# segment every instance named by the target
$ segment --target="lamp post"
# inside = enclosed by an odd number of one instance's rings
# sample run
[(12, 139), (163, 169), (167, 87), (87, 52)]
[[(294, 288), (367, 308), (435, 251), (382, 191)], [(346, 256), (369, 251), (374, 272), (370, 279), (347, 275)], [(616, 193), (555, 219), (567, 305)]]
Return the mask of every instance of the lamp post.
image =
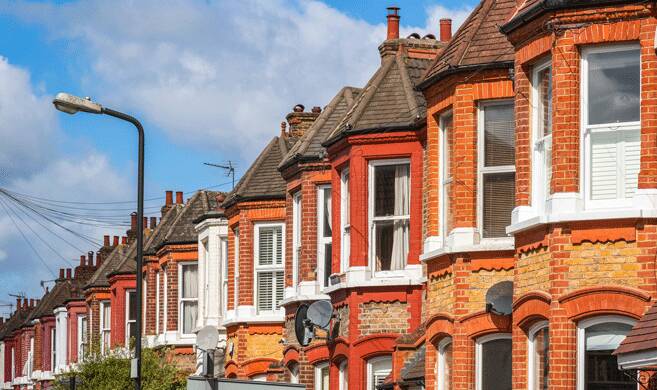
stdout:
[(82, 98), (65, 93), (58, 93), (53, 101), (54, 106), (58, 110), (72, 115), (78, 112), (85, 112), (95, 114), (105, 114), (131, 123), (137, 128), (138, 134), (138, 162), (137, 205), (137, 238), (136, 279), (137, 309), (135, 349), (135, 357), (132, 361), (131, 368), (131, 376), (135, 381), (135, 390), (141, 390), (141, 354), (142, 344), (141, 340), (143, 308), (143, 289), (142, 285), (143, 273), (143, 238), (144, 190), (144, 131), (140, 122), (135, 118), (127, 114), (104, 107), (88, 98)]

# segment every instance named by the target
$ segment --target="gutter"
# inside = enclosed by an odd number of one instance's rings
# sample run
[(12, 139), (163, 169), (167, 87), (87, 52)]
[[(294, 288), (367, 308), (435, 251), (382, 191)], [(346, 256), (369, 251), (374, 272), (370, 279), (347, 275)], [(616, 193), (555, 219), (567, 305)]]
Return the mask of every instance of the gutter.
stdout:
[(418, 84), (415, 89), (419, 91), (423, 91), (438, 81), (447, 77), (447, 76), (463, 72), (482, 70), (496, 69), (513, 68), (514, 66), (514, 61), (503, 61), (497, 62), (482, 64), (455, 66), (451, 67), (444, 71), (437, 73)]
[(349, 136), (354, 135), (381, 133), (385, 133), (399, 131), (410, 131), (419, 129), (426, 125), (426, 115), (418, 118), (413, 123), (405, 125), (397, 125), (380, 127), (376, 127), (360, 129), (354, 129), (341, 131), (338, 136), (323, 142), (322, 145), (326, 148)]
[(269, 194), (265, 195), (243, 196), (239, 195), (234, 196), (233, 198), (223, 203), (221, 206), (226, 209), (237, 203), (249, 201), (266, 200), (285, 200), (285, 193), (278, 195), (273, 195)]

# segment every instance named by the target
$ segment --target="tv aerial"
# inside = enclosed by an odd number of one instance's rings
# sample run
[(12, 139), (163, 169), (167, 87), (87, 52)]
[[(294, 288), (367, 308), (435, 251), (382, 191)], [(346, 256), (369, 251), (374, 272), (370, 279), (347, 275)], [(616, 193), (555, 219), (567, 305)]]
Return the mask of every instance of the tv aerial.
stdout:
[(225, 170), (226, 172), (226, 176), (228, 176), (232, 177), (232, 187), (234, 190), (235, 184), (235, 168), (233, 165), (232, 161), (228, 160), (227, 164), (220, 164), (204, 162), (203, 164), (209, 166), (220, 168)]
[(486, 312), (504, 316), (512, 314), (513, 286), (513, 281), (503, 281), (495, 284), (489, 288), (486, 294)]
[(326, 331), (329, 341), (332, 335), (331, 328), (331, 321), (333, 318), (333, 307), (330, 301), (324, 300), (316, 301), (309, 305), (305, 303), (301, 304), (297, 309), (295, 316), (295, 322), (294, 326), (296, 338), (301, 346), (308, 346), (312, 340), (316, 337), (316, 327)]

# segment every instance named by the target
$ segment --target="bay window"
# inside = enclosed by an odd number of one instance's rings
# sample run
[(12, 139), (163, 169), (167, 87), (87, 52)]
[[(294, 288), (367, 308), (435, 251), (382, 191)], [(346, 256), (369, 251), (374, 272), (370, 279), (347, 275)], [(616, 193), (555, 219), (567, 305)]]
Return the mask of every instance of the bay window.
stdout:
[(137, 308), (137, 304), (136, 291), (132, 290), (127, 290), (125, 298), (126, 302), (125, 303), (125, 346), (130, 348), (130, 341), (135, 339), (137, 330), (136, 326)]
[(256, 305), (258, 312), (272, 312), (277, 310), (284, 294), (284, 271), (283, 224), (257, 224), (255, 227), (255, 273), (256, 287), (255, 295)]
[(109, 301), (100, 301), (100, 332), (101, 352), (105, 353), (109, 352), (110, 348), (111, 314), (111, 307)]
[(56, 365), (57, 359), (56, 361), (57, 356), (56, 341), (56, 328), (54, 327), (50, 329), (50, 370), (54, 372)]
[(88, 322), (86, 315), (78, 315), (77, 318), (77, 361), (79, 362), (83, 361), (87, 353), (88, 337), (87, 338)]
[(406, 159), (398, 160), (380, 160), (370, 162), (369, 199), (370, 231), (370, 254), (371, 264), (374, 272), (401, 270), (405, 268), (408, 252), (409, 241), (410, 213), (410, 162)]
[(475, 357), (475, 375), (476, 373), (475, 386), (475, 390), (507, 390), (512, 388), (512, 342), (510, 334), (492, 334), (494, 335), (483, 336), (476, 340)]
[(452, 350), (452, 341), (451, 337), (445, 337), (438, 343), (438, 355), (436, 371), (437, 377), (437, 390), (451, 390)]
[(478, 194), (478, 214), (479, 224), (483, 238), (492, 238), (507, 237), (506, 228), (511, 222), (511, 214), (515, 204), (515, 129), (514, 106), (513, 101), (503, 101), (499, 102), (488, 102), (480, 105), (479, 114), (479, 145)]
[(602, 390), (606, 389), (623, 390), (634, 390), (638, 388), (636, 382), (619, 370), (616, 356), (613, 353), (633, 327), (635, 321), (626, 317), (618, 316), (601, 316), (583, 320), (578, 323), (577, 334), (577, 390)]
[(377, 386), (382, 384), (391, 372), (392, 370), (392, 358), (389, 356), (383, 356), (374, 358), (368, 360), (367, 365), (367, 385), (366, 390), (377, 390)]
[(233, 230), (234, 236), (234, 308), (236, 311), (239, 303), (239, 275), (240, 271), (239, 268), (240, 246), (240, 240), (239, 235), (240, 231), (238, 227)]
[(315, 383), (314, 390), (330, 390), (329, 383), (329, 363), (321, 363), (315, 366)]
[(339, 390), (348, 390), (349, 388), (348, 375), (348, 364), (346, 359), (339, 364)]
[[(220, 252), (222, 268), (221, 273), (222, 286), (221, 295), (221, 301), (222, 305), (221, 310), (222, 315), (224, 318), (228, 309), (228, 268), (229, 263), (228, 256), (228, 240), (224, 237), (220, 239)], [(208, 303), (206, 300), (206, 307), (208, 307)]]
[(155, 287), (156, 288), (155, 295), (155, 333), (156, 335), (160, 333), (160, 271), (158, 270), (155, 275), (156, 284)]
[(195, 263), (179, 263), (179, 270), (179, 329), (183, 335), (189, 335), (193, 333), (193, 329), (196, 327), (198, 306), (198, 265)]
[(448, 237), (453, 227), (453, 218), (450, 209), (450, 203), (452, 196), (452, 176), (451, 161), (453, 142), (453, 114), (451, 112), (441, 115), (440, 120), (441, 142), (441, 161), (440, 165), (441, 169), (440, 177), (441, 183), (441, 195), (440, 199), (441, 205), (440, 211), (441, 225), (441, 232), (444, 240)]
[(545, 390), (549, 389), (549, 330), (547, 321), (542, 321), (531, 327), (528, 333), (528, 388), (531, 390)]
[(293, 244), (292, 251), (293, 249), (292, 255), (293, 261), (292, 266), (293, 286), (296, 292), (297, 291), (299, 280), (299, 263), (301, 255), (302, 228), (301, 205), (301, 192), (299, 191), (293, 195), (293, 217), (292, 226), (293, 230), (292, 235)]
[(341, 189), (340, 193), (341, 197), (340, 219), (341, 241), (341, 272), (346, 272), (349, 267), (350, 247), (351, 243), (350, 238), (350, 191), (349, 168), (344, 168), (341, 173)]
[(317, 190), (318, 192), (317, 200), (318, 218), (318, 240), (317, 244), (318, 248), (318, 276), (321, 287), (328, 287), (330, 276), (332, 272), (331, 262), (332, 260), (332, 224), (331, 201), (331, 186), (319, 186)]
[(166, 333), (168, 329), (168, 299), (169, 301), (168, 292), (168, 267), (162, 267), (163, 277), (163, 291), (162, 314), (163, 318), (162, 323), (162, 333)]
[(532, 203), (539, 213), (545, 211), (545, 204), (550, 194), (550, 189), (552, 174), (552, 69), (550, 61), (546, 61), (534, 67), (532, 79), (532, 102), (533, 150), (534, 170), (532, 184)]
[(640, 167), (640, 50), (638, 46), (630, 45), (585, 48), (582, 53), (582, 115), (584, 146), (584, 185), (585, 199), (587, 207), (610, 207), (629, 206), (638, 185), (638, 175)]

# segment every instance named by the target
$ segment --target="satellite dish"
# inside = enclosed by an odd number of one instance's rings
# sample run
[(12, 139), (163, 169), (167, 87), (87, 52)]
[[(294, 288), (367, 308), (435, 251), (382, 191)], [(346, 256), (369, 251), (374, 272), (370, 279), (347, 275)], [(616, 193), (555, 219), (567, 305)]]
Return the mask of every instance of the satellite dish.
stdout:
[(328, 330), (330, 322), (332, 318), (333, 314), (333, 307), (330, 301), (324, 300), (320, 300), (312, 303), (308, 308), (307, 312), (307, 316), (311, 323), (325, 330)]
[(207, 325), (198, 331), (197, 335), (197, 339), (196, 343), (198, 348), (205, 351), (215, 349), (217, 346), (219, 339), (219, 333), (216, 327), (211, 325)]
[(307, 304), (303, 303), (297, 309), (295, 316), (295, 324), (294, 322), (295, 335), (300, 345), (305, 347), (309, 345), (314, 336), (314, 333), (312, 329), (312, 325), (308, 319), (307, 314), (309, 307)]
[(491, 312), (500, 315), (510, 315), (512, 312), (513, 286), (513, 281), (502, 281), (491, 286), (486, 293), (486, 312)]

